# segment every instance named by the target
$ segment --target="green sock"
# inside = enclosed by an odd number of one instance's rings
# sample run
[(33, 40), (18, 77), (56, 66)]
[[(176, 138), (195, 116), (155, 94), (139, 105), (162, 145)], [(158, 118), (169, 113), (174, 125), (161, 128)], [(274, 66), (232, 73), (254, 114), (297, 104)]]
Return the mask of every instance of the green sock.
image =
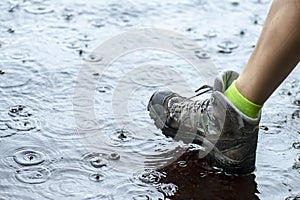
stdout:
[(258, 105), (250, 101), (243, 96), (238, 90), (235, 85), (235, 82), (237, 81), (233, 81), (232, 83), (227, 89), (224, 93), (225, 96), (243, 113), (249, 117), (254, 118), (256, 118), (258, 113), (262, 107), (262, 105)]

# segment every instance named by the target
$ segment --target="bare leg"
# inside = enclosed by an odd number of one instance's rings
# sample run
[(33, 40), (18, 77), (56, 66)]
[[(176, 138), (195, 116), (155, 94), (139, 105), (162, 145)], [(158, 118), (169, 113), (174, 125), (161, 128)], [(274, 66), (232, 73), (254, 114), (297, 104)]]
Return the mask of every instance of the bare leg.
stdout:
[(259, 39), (255, 48), (246, 66), (240, 75), (236, 82), (236, 86), (240, 93), (249, 100), (254, 103), (262, 105), (295, 67), (300, 59), (300, 0), (274, 0), (272, 4)]

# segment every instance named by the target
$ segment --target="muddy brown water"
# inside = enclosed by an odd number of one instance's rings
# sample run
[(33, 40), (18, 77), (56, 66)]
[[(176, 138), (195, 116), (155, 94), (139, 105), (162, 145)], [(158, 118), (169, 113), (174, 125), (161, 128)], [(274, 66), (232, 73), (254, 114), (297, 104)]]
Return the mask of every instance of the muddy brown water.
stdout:
[[(152, 93), (160, 87), (173, 84), (175, 75), (164, 69), (171, 66), (177, 69), (194, 90), (202, 84), (194, 69), (179, 57), (164, 51), (147, 49), (129, 53), (122, 55), (107, 66), (103, 74), (92, 74), (98, 79), (93, 100), (83, 96), (73, 105), (74, 87), (80, 70), (85, 62), (99, 64), (103, 59), (100, 55), (89, 55), (97, 47), (112, 37), (125, 31), (141, 28), (163, 28), (182, 34), (197, 43), (202, 49), (195, 49), (179, 40), (173, 40), (173, 45), (179, 49), (190, 49), (198, 58), (200, 62), (210, 58), (218, 72), (227, 69), (241, 71), (252, 51), (261, 30), (270, 1), (259, 0), (243, 1), (226, 0), (154, 1), (103, 1), (93, 2), (64, 0), (58, 1), (26, 0), (7, 0), (0, 2), (0, 141), (0, 199), (108, 199), (150, 199), (154, 200), (167, 199), (300, 199), (300, 93), (299, 66), (292, 73), (265, 104), (260, 129), (255, 173), (245, 176), (228, 175), (208, 166), (205, 160), (198, 159), (194, 152), (201, 147), (189, 146), (165, 137), (155, 128), (146, 111), (147, 102)], [(80, 127), (84, 127), (80, 132), (75, 128), (74, 107), (79, 108), (82, 113), (89, 109), (93, 103), (96, 119), (81, 121)], [(123, 122), (124, 116), (117, 116), (118, 112), (112, 106), (113, 102), (117, 104), (127, 101), (130, 121)], [(116, 91), (126, 89), (125, 84), (134, 88), (124, 99), (116, 95)], [(138, 131), (130, 130), (130, 127), (140, 127)], [(186, 147), (193, 150), (181, 153)], [(89, 135), (82, 130), (89, 130)]]

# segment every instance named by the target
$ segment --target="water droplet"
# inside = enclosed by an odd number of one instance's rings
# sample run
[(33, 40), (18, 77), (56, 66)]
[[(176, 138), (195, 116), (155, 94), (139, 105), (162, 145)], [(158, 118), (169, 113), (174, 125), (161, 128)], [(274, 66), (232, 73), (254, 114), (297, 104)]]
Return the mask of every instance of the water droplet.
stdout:
[(178, 188), (175, 184), (171, 183), (166, 184), (164, 183), (162, 184), (160, 184), (158, 188), (158, 190), (162, 192), (167, 196), (173, 196), (176, 192), (178, 189)]
[(147, 170), (145, 171), (144, 171), (138, 174), (138, 179), (144, 183), (149, 184), (158, 184), (162, 176), (163, 178), (164, 176), (165, 175), (157, 171), (151, 170)]
[(178, 161), (178, 166), (182, 168), (188, 167), (187, 166), (187, 162), (185, 161)]
[(122, 142), (126, 142), (132, 139), (132, 137), (133, 133), (129, 132), (128, 130), (122, 129), (118, 129), (116, 130), (115, 130), (113, 135), (110, 136), (110, 137), (113, 143), (114, 142), (118, 142), (116, 143)]
[(109, 85), (103, 84), (101, 84), (97, 86), (96, 90), (101, 93), (110, 93), (112, 91), (113, 87)]
[(14, 157), (15, 162), (19, 164), (27, 166), (32, 165), (37, 165), (43, 163), (45, 160), (45, 155), (41, 152), (33, 150), (27, 149), (29, 150), (22, 150), (15, 153), (13, 159)]
[(293, 148), (298, 149), (300, 149), (300, 142), (295, 142), (292, 144)]
[(100, 155), (93, 155), (90, 159), (90, 163), (93, 167), (97, 168), (101, 168), (108, 165), (108, 161), (99, 154)]
[(10, 106), (8, 114), (13, 117), (28, 117), (32, 116), (32, 110), (27, 107), (23, 105), (16, 105), (11, 107)]
[(270, 129), (266, 126), (262, 125), (258, 127), (262, 130), (267, 131)]
[(104, 179), (104, 175), (102, 174), (97, 173), (95, 174), (91, 174), (89, 178), (91, 180), (97, 182), (103, 181)]
[(119, 160), (120, 158), (120, 154), (114, 152), (110, 154), (108, 158), (112, 160)]
[(16, 179), (24, 183), (35, 184), (37, 184), (42, 183), (47, 181), (51, 174), (49, 170), (43, 167), (37, 166), (33, 167), (26, 167), (18, 169), (15, 174)]

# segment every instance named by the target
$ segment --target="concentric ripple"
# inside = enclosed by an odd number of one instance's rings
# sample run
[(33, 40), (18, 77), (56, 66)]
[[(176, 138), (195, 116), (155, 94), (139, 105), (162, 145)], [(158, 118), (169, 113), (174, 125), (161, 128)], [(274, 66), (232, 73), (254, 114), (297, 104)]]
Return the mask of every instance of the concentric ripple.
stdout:
[(13, 159), (14, 157), (15, 162), (17, 163), (25, 166), (36, 165), (43, 163), (45, 160), (45, 155), (41, 152), (35, 150), (27, 149), (26, 150), (22, 150), (15, 153)]
[(35, 166), (33, 167), (27, 167), (21, 168), (16, 170), (15, 175), (16, 179), (24, 183), (34, 184), (38, 184), (46, 182), (50, 177), (51, 176), (51, 172), (48, 169), (41, 166)]
[(3, 73), (4, 74), (0, 75), (0, 88), (6, 88), (17, 87), (25, 85), (29, 82), (32, 77), (34, 77), (32, 72), (25, 66), (21, 66), (17, 64), (7, 63), (2, 63), (4, 64), (0, 65), (0, 69)]
[(14, 105), (9, 108), (8, 114), (13, 117), (30, 117), (32, 114), (32, 110), (26, 106), (24, 105)]
[(31, 118), (25, 118), (21, 119), (18, 119), (10, 120), (7, 122), (6, 123), (7, 127), (14, 130), (23, 131), (29, 131), (35, 129), (39, 129), (39, 121), (37, 119)]

